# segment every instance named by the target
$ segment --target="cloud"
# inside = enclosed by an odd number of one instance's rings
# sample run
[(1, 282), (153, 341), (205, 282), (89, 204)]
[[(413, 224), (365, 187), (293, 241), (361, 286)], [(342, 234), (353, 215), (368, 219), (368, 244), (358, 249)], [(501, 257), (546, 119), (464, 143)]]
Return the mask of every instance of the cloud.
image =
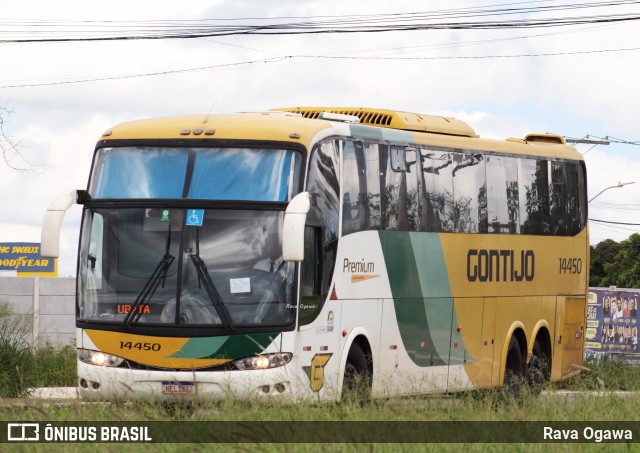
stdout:
[[(640, 34), (637, 24), (616, 24), (605, 26), (526, 30), (472, 31), (454, 30), (373, 34), (223, 37), (212, 39), (52, 44), (2, 45), (3, 61), (16, 63), (3, 65), (0, 86), (68, 82), (84, 79), (137, 75), (205, 67), (211, 69), (163, 75), (35, 87), (0, 89), (0, 105), (7, 104), (16, 112), (10, 118), (11, 134), (23, 141), (25, 158), (47, 164), (43, 175), (16, 172), (0, 164), (0, 187), (2, 191), (0, 235), (3, 241), (39, 241), (39, 224), (47, 204), (62, 190), (86, 187), (93, 149), (102, 132), (117, 123), (131, 119), (187, 113), (254, 111), (286, 106), (313, 105), (366, 106), (452, 116), (468, 122), (481, 136), (493, 138), (522, 137), (531, 132), (551, 132), (575, 137), (608, 135), (630, 140), (639, 140), (635, 111), (640, 102), (640, 90), (635, 89), (640, 62), (638, 51), (535, 57), (487, 58), (493, 56), (576, 52), (633, 47)], [(197, 0), (186, 6), (169, 1), (112, 2), (87, 9), (80, 0), (45, 4), (29, 1), (8, 3), (2, 15), (18, 19), (71, 20), (126, 20), (328, 16), (452, 9), (448, 2), (372, 1), (364, 12), (360, 4), (330, 1), (241, 2)], [(592, 197), (602, 187), (623, 180), (633, 181), (640, 170), (633, 146), (615, 145), (595, 149), (586, 155)], [(632, 209), (640, 192), (640, 184), (606, 192), (592, 207), (592, 215), (640, 220)], [(75, 207), (65, 219), (62, 241), (61, 275), (73, 274), (81, 209)], [(592, 232), (594, 241), (610, 235), (619, 241), (632, 231), (593, 225)], [(605, 202), (615, 207), (626, 206), (625, 212), (603, 210)], [(473, 2), (456, 3), (456, 8), (476, 6)], [(248, 65), (228, 66), (245, 61), (256, 61)], [(356, 59), (336, 59), (327, 57), (352, 57)]]

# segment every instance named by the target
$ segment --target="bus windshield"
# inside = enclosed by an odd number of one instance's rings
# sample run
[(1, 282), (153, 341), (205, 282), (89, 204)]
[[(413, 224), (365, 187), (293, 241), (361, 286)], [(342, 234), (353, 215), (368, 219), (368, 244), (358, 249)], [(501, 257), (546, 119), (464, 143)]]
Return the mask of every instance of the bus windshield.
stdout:
[(88, 194), (95, 199), (194, 199), (262, 201), (289, 201), (298, 185), (300, 161), (298, 154), (292, 150), (241, 148), (180, 148), (138, 146), (134, 147), (102, 148), (97, 151)]
[(295, 315), (295, 303), (293, 299), (294, 263), (284, 263), (281, 256), (281, 236), (284, 211), (156, 208), (109, 208), (86, 209), (82, 237), (79, 279), (79, 320), (119, 324), (123, 326), (150, 325), (216, 326), (226, 329), (236, 329), (245, 326), (287, 325), (293, 322)]
[[(89, 187), (89, 201), (84, 212), (78, 284), (78, 321), (117, 324), (125, 327), (149, 325), (216, 326), (229, 331), (245, 326), (290, 325), (295, 318), (295, 304), (293, 300), (294, 264), (283, 262), (281, 233), (286, 201), (291, 199), (299, 188), (301, 157), (296, 151), (273, 148), (231, 147), (179, 147), (145, 146), (106, 147), (97, 150)], [(242, 202), (243, 209), (229, 209), (229, 201)], [(189, 206), (189, 200), (198, 200), (196, 206)], [(223, 209), (218, 201), (227, 201)]]

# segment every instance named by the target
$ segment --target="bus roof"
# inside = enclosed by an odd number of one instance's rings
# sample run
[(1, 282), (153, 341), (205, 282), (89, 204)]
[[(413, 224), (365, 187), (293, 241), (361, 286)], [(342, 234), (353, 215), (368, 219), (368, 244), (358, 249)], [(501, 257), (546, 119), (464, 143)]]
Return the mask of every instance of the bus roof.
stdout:
[[(227, 114), (200, 114), (146, 119), (127, 122), (113, 127), (102, 135), (102, 140), (185, 140), (204, 139), (237, 140), (241, 139), (298, 143), (309, 148), (316, 136), (342, 135), (391, 141), (464, 149), (582, 160), (581, 154), (573, 147), (565, 144), (564, 136), (549, 134), (530, 134), (523, 138), (509, 138), (502, 140), (480, 138), (467, 123), (452, 118), (375, 109), (338, 107), (296, 107), (277, 109), (267, 112)], [(357, 117), (356, 124), (342, 124), (338, 127), (337, 122), (319, 118), (322, 111)]]
[(428, 115), (382, 109), (333, 107), (296, 107), (292, 108), (273, 109), (277, 111), (284, 111), (300, 114), (306, 118), (317, 119), (325, 112), (353, 116), (358, 118), (360, 124), (417, 132), (426, 132), (471, 137), (477, 136), (473, 129), (463, 121), (452, 118), (442, 116)]
[(331, 123), (319, 121), (310, 121), (303, 118), (299, 115), (271, 112), (258, 113), (216, 114), (207, 115), (200, 114), (155, 118), (138, 120), (122, 123), (106, 131), (102, 136), (102, 140), (173, 139), (247, 139), (296, 142), (304, 144), (309, 143), (318, 132), (331, 127)]

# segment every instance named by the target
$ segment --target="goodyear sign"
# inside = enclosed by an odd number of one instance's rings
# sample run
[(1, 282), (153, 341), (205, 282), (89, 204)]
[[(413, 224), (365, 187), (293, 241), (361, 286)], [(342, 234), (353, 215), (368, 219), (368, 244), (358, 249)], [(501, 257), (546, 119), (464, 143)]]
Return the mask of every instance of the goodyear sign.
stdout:
[(35, 275), (48, 276), (57, 277), (57, 258), (43, 258), (40, 254), (40, 243), (32, 243), (20, 242), (18, 243), (0, 243), (0, 270), (7, 271), (16, 271), (19, 276), (30, 276)]

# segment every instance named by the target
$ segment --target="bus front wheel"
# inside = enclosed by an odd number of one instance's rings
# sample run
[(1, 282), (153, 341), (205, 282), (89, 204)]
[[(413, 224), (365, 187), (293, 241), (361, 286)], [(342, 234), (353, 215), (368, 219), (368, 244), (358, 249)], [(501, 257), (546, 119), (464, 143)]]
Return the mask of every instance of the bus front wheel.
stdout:
[(353, 343), (348, 354), (344, 372), (344, 376), (342, 392), (342, 401), (355, 400), (362, 404), (370, 399), (372, 378), (370, 368), (370, 357), (366, 356), (362, 349), (357, 343)]

